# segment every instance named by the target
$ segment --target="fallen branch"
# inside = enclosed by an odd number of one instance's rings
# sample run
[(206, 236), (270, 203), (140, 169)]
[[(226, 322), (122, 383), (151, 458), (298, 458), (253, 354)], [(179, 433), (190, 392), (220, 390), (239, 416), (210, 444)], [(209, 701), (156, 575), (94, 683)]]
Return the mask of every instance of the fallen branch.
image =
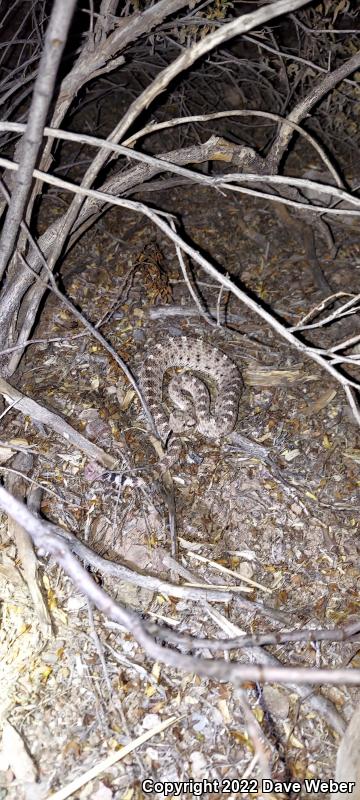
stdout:
[(321, 669), (290, 667), (275, 667), (258, 664), (239, 664), (235, 662), (228, 663), (218, 659), (204, 659), (192, 657), (161, 646), (150, 636), (140, 616), (116, 602), (99, 586), (71, 553), (68, 545), (53, 532), (50, 526), (32, 515), (25, 506), (10, 495), (4, 488), (0, 486), (0, 507), (28, 531), (40, 553), (50, 553), (79, 590), (86, 595), (97, 608), (109, 619), (116, 621), (132, 634), (138, 643), (152, 659), (181, 670), (216, 680), (242, 682), (247, 681), (313, 684), (320, 685), (324, 683), (335, 684), (360, 685), (360, 669)]
[(10, 403), (25, 415), (36, 421), (41, 422), (60, 435), (70, 444), (82, 451), (87, 457), (100, 463), (107, 469), (113, 470), (116, 469), (117, 461), (96, 445), (87, 439), (73, 428), (61, 417), (20, 392), (0, 377), (0, 393), (8, 403)]
[[(294, 348), (313, 360), (334, 377), (340, 383), (347, 395), (351, 388), (359, 390), (360, 383), (343, 374), (323, 356), (318, 353), (318, 349), (311, 346), (297, 338), (294, 333), (255, 300), (234, 284), (228, 275), (222, 275), (204, 256), (185, 241), (181, 237), (164, 218), (166, 215), (160, 212), (156, 212), (141, 203), (107, 195), (103, 192), (75, 186), (66, 181), (56, 179), (57, 183), (82, 195), (108, 202), (127, 208), (143, 214), (152, 221), (177, 245), (197, 262), (204, 270), (210, 276), (239, 299), (243, 303), (260, 317)], [(72, 309), (72, 313), (83, 321), (82, 315), (57, 291), (58, 296)], [(41, 173), (42, 179), (48, 182), (52, 182), (47, 175)], [(115, 357), (118, 362), (120, 357), (115, 353)], [(98, 339), (101, 335), (96, 331), (96, 336)], [(357, 418), (360, 425), (360, 414)], [(106, 342), (107, 350), (110, 346)], [(124, 369), (123, 363), (120, 368)], [(34, 174), (39, 172), (34, 170)]]

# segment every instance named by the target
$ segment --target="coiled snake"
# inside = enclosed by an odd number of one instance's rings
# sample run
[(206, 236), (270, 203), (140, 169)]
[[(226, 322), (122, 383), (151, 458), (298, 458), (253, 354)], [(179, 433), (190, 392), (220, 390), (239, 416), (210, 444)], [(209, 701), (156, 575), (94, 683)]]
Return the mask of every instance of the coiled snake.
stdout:
[[(159, 437), (164, 445), (171, 441), (171, 464), (175, 459), (174, 437), (179, 433), (189, 429), (197, 431), (207, 438), (218, 439), (232, 432), (237, 420), (239, 399), (242, 387), (242, 380), (237, 367), (223, 352), (200, 339), (181, 336), (179, 337), (167, 337), (147, 349), (140, 373), (140, 384), (154, 420)], [(182, 368), (187, 371), (171, 378), (168, 388), (168, 394), (174, 408), (168, 416), (165, 412), (163, 399), (165, 374), (171, 367)], [(212, 401), (207, 381), (216, 386), (216, 397)], [(200, 377), (192, 373), (200, 373)]]

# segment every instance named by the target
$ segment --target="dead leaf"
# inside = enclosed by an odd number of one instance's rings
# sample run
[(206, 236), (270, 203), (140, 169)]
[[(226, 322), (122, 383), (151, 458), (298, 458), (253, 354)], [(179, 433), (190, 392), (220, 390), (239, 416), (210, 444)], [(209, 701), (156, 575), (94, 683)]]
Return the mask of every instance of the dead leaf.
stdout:
[(307, 403), (305, 408), (302, 413), (306, 416), (309, 416), (320, 411), (324, 408), (333, 400), (337, 393), (335, 389), (330, 389), (325, 392), (316, 400), (310, 403)]
[(230, 723), (232, 720), (227, 702), (225, 699), (220, 699), (217, 705), (220, 711), (225, 722), (226, 723)]
[(14, 455), (14, 451), (9, 448), (2, 446), (0, 448), (0, 464), (5, 463)]
[(135, 396), (135, 391), (132, 389), (128, 389), (125, 393), (121, 387), (117, 387), (116, 392), (117, 399), (120, 407), (120, 411), (124, 412), (128, 410)]
[[(19, 447), (24, 448), (29, 448), (30, 446), (28, 441), (24, 439), (18, 438), (13, 438), (8, 441), (6, 446), (4, 445), (0, 446), (0, 464), (5, 462), (14, 455), (16, 451)], [(15, 449), (11, 449), (11, 445), (13, 445)]]

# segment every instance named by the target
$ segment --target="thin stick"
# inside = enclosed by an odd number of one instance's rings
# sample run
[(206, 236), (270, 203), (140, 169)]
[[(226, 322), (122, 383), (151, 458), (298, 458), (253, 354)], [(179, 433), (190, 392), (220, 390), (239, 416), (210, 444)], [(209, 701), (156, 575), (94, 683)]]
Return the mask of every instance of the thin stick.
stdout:
[(343, 668), (335, 669), (325, 669), (270, 666), (259, 664), (240, 664), (236, 662), (227, 662), (217, 659), (203, 659), (183, 654), (160, 645), (149, 635), (142, 621), (141, 616), (117, 603), (97, 584), (89, 573), (72, 555), (67, 544), (53, 533), (53, 526), (33, 516), (24, 505), (9, 494), (4, 488), (0, 486), (0, 507), (27, 530), (41, 553), (50, 552), (79, 590), (88, 596), (95, 606), (104, 614), (126, 628), (151, 658), (181, 670), (218, 680), (242, 682), (247, 680), (307, 684), (312, 683), (318, 685), (327, 682), (337, 686), (341, 684), (360, 685), (360, 670)]
[[(181, 238), (164, 219), (167, 215), (160, 212), (155, 212), (141, 203), (117, 198), (96, 190), (86, 189), (82, 187), (73, 187), (69, 182), (58, 179), (64, 188), (69, 188), (85, 196), (95, 197), (101, 200), (132, 209), (143, 214), (150, 219), (167, 235), (197, 262), (204, 270), (208, 274), (230, 291), (240, 300), (272, 327), (277, 333), (299, 351), (307, 355), (333, 376), (343, 387), (350, 386), (359, 390), (359, 383), (341, 373), (321, 356), (317, 351), (294, 336), (291, 329), (287, 328), (267, 310), (261, 306), (251, 297), (233, 283), (228, 276), (220, 274), (214, 266), (200, 253)], [(49, 176), (34, 169), (34, 174), (41, 174), (43, 181), (48, 181)], [(96, 337), (100, 337), (107, 350), (110, 346), (97, 330)], [(119, 364), (122, 360), (116, 353), (115, 358)], [(64, 297), (56, 288), (55, 293), (57, 292), (63, 301)], [(126, 368), (130, 376), (130, 370), (124, 365), (122, 369)], [(142, 397), (141, 401), (144, 408), (145, 402)], [(84, 318), (78, 311), (82, 322)], [(73, 308), (69, 300), (69, 307)], [(39, 276), (33, 273), (35, 278)], [(91, 323), (87, 323), (87, 327), (91, 325)], [(0, 158), (0, 163), (4, 160)], [(139, 390), (137, 386), (137, 395)]]
[(84, 773), (80, 776), (69, 783), (62, 789), (48, 796), (48, 800), (66, 800), (78, 790), (102, 773), (107, 771), (113, 765), (122, 760), (130, 753), (137, 749), (144, 743), (165, 730), (169, 727), (182, 720), (185, 716), (172, 716), (145, 732), (128, 744), (122, 747), (120, 751), (115, 752)]

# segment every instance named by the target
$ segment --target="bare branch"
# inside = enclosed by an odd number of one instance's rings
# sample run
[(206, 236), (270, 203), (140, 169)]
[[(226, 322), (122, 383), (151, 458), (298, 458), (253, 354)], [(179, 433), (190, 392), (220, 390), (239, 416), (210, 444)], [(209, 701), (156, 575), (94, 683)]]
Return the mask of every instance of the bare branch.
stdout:
[[(127, 112), (108, 138), (112, 141), (119, 142), (130, 126), (144, 109), (148, 107), (158, 95), (162, 93), (169, 84), (176, 76), (189, 67), (199, 58), (225, 41), (264, 22), (290, 10), (294, 10), (307, 4), (310, 0), (278, 0), (278, 1), (241, 17), (229, 23), (186, 50), (159, 75), (130, 106)], [(63, 222), (61, 235), (54, 244), (48, 268), (52, 271), (63, 248), (65, 240), (70, 233), (83, 203), (83, 198), (79, 194), (73, 200)], [(108, 159), (107, 153), (101, 151), (95, 158), (83, 179), (82, 186), (85, 190), (91, 186)]]
[(167, 665), (213, 679), (240, 682), (247, 681), (292, 683), (307, 684), (312, 683), (318, 685), (325, 683), (355, 685), (360, 685), (360, 669), (324, 669), (264, 666), (260, 664), (239, 664), (235, 662), (228, 663), (217, 659), (203, 659), (195, 658), (161, 646), (149, 635), (139, 615), (115, 602), (92, 578), (71, 553), (68, 546), (53, 531), (53, 526), (34, 517), (25, 506), (9, 494), (4, 488), (0, 486), (0, 507), (29, 533), (40, 553), (50, 553), (79, 590), (84, 593), (103, 614), (117, 622), (130, 632), (151, 658)]
[(77, 0), (55, 0), (52, 10), (50, 21), (46, 35), (44, 49), (41, 57), (25, 134), (21, 143), (20, 152), (19, 168), (0, 241), (0, 279), (4, 273), (16, 241), (33, 177), (33, 171), (42, 141), (43, 131), (53, 91), (58, 70), (75, 6)]
[(99, 447), (85, 438), (59, 416), (25, 395), (21, 393), (0, 377), (0, 393), (5, 399), (19, 410), (25, 415), (29, 416), (33, 419), (41, 422), (62, 436), (70, 443), (86, 454), (90, 458), (95, 460), (102, 464), (107, 469), (115, 469), (116, 465), (115, 459), (107, 454)]
[[(154, 222), (173, 242), (184, 250), (190, 256), (215, 280), (234, 294), (237, 298), (251, 309), (276, 331), (279, 335), (299, 351), (311, 358), (334, 377), (344, 387), (360, 388), (358, 383), (340, 372), (320, 354), (317, 349), (310, 346), (300, 340), (274, 316), (234, 284), (228, 276), (221, 275), (215, 267), (202, 255), (180, 237), (165, 220), (166, 215), (157, 213), (140, 203), (119, 198), (111, 197), (103, 192), (88, 189), (82, 186), (76, 187), (60, 179), (56, 179), (57, 184), (75, 191), (83, 196), (87, 196), (128, 208), (143, 214)], [(34, 174), (39, 176), (45, 181), (51, 182), (48, 176), (35, 169)], [(95, 333), (97, 338), (101, 336), (97, 330)], [(116, 361), (120, 360), (116, 353)], [(126, 371), (126, 365), (121, 368)], [(107, 350), (110, 345), (106, 344)]]
[[(299, 123), (322, 98), (346, 77), (356, 71), (360, 64), (360, 52), (358, 51), (347, 61), (335, 70), (327, 75), (321, 82), (316, 84), (313, 88), (298, 104), (289, 115), (289, 121)], [(280, 129), (277, 139), (271, 147), (271, 152), (268, 157), (269, 163), (271, 162), (275, 172), (289, 145), (290, 140), (293, 134), (293, 129), (285, 126)]]

